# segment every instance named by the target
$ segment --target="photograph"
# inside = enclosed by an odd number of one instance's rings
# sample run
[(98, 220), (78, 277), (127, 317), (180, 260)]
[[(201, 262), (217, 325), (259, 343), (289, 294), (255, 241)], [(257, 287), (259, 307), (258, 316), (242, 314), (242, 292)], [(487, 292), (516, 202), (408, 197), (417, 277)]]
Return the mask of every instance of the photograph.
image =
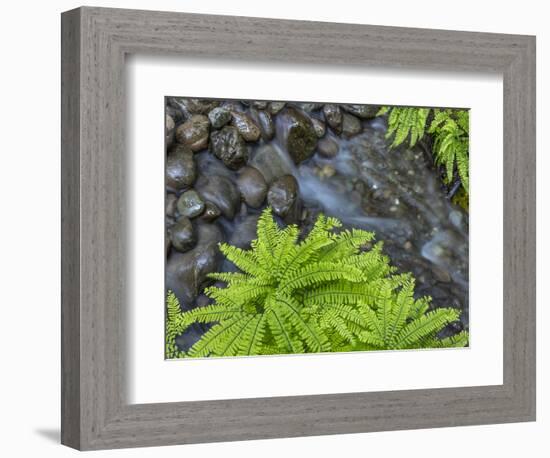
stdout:
[(171, 95), (165, 97), (165, 359), (172, 359), (454, 348), (469, 348), (469, 172), (470, 110), (466, 107), (430, 107), (263, 100), (210, 99)]
[(378, 2), (324, 1), (95, 0), (85, 5), (68, 0), (3, 3), (2, 42), (2, 231), (2, 426), (1, 457), (73, 458), (86, 451), (93, 458), (167, 458), (199, 453), (200, 458), (332, 458), (344, 454), (423, 458), (435, 452), (449, 458), (489, 454), (502, 458), (540, 458), (549, 447), (550, 397), (544, 393), (550, 378), (549, 288), (550, 232), (550, 179), (543, 179), (550, 166), (550, 142), (543, 132), (550, 118), (550, 90), (543, 89), (550, 76), (550, 28), (544, 2), (486, 2), (464, 0), (452, 8), (435, 0)]

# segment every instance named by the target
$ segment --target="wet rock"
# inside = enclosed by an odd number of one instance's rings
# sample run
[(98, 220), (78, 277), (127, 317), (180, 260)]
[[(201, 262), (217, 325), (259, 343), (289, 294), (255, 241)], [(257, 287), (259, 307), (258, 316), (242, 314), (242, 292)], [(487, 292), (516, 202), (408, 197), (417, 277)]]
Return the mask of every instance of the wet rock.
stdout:
[(205, 204), (205, 209), (200, 218), (203, 221), (210, 222), (214, 220), (220, 216), (221, 212), (219, 208), (214, 204), (212, 202), (206, 201)]
[(350, 138), (358, 134), (362, 131), (362, 127), (361, 122), (358, 118), (348, 113), (343, 113), (342, 129), (342, 133), (345, 137)]
[(321, 138), (325, 135), (326, 131), (326, 126), (324, 122), (317, 118), (312, 117), (311, 120), (316, 134), (318, 138)]
[(166, 195), (165, 204), (165, 211), (166, 215), (171, 217), (175, 217), (177, 208), (176, 205), (177, 201), (177, 197), (176, 195), (171, 193), (167, 193)]
[(179, 98), (179, 102), (182, 107), (182, 109), (191, 115), (197, 115), (195, 114), (205, 115), (220, 104), (220, 102), (215, 100), (206, 99), (188, 98)]
[(205, 307), (214, 303), (214, 300), (209, 297), (205, 294), (201, 294), (196, 298), (195, 305), (197, 307)]
[(439, 282), (448, 283), (451, 281), (451, 277), (448, 271), (445, 269), (438, 266), (433, 266), (432, 268), (432, 272), (434, 276)]
[(198, 177), (202, 175), (206, 176), (213, 175), (222, 175), (232, 177), (235, 173), (225, 165), (220, 159), (216, 157), (212, 150), (212, 140), (211, 140), (209, 149), (194, 155), (194, 158), (197, 165)]
[(217, 175), (206, 177), (201, 177), (196, 186), (198, 192), (204, 201), (208, 201), (214, 204), (220, 210), (224, 217), (232, 220), (240, 204), (240, 194), (236, 186), (228, 177)]
[(179, 215), (188, 217), (189, 218), (193, 218), (198, 216), (204, 211), (205, 207), (204, 202), (195, 190), (190, 190), (183, 193), (179, 198), (177, 202), (177, 208)]
[(168, 257), (170, 252), (171, 246), (171, 242), (169, 237), (168, 234), (165, 238), (165, 256)]
[(190, 309), (198, 293), (196, 283), (196, 278), (194, 270), (193, 250), (186, 253), (173, 252), (168, 258), (166, 265), (166, 289), (174, 292), (180, 303), (181, 309), (186, 310)]
[(310, 118), (294, 108), (287, 108), (284, 112), (279, 115), (280, 121), (277, 126), (281, 131), (281, 138), (282, 138), (287, 150), (295, 163), (298, 164), (312, 156), (317, 143), (317, 136)]
[(275, 115), (277, 114), (285, 107), (286, 103), (284, 102), (270, 102), (268, 105), (268, 110), (271, 115)]
[(167, 157), (166, 162), (165, 175), (166, 173), (166, 185), (170, 190), (177, 191), (190, 187), (194, 182), (196, 178), (196, 165), (193, 156), (192, 150), (187, 146), (182, 144), (177, 144), (170, 152)]
[(207, 274), (214, 272), (219, 270), (223, 257), (219, 251), (218, 244), (223, 241), (223, 235), (219, 227), (215, 224), (200, 224), (196, 227), (197, 241), (196, 246), (190, 250), (184, 253), (173, 251), (169, 257), (166, 264), (166, 289), (173, 291), (179, 300), (183, 310), (189, 310), (193, 304), (200, 291), (201, 287), (207, 282)]
[(181, 252), (185, 252), (192, 248), (196, 243), (196, 235), (192, 224), (189, 218), (185, 217), (180, 217), (173, 226), (169, 230), (171, 242), (173, 247), (177, 250)]
[(248, 213), (248, 208), (246, 204), (247, 203), (242, 202), (240, 206), (239, 214), (238, 215), (239, 217), (243, 217), (247, 215)]
[(362, 119), (370, 119), (375, 117), (379, 111), (381, 107), (374, 105), (350, 104), (342, 105), (342, 108), (349, 113), (353, 115), (357, 116)]
[(298, 184), (293, 175), (284, 175), (273, 182), (269, 189), (267, 197), (268, 203), (272, 208), (275, 214), (282, 217), (285, 221), (296, 220), (297, 216), (302, 212), (297, 212), (298, 208)]
[(266, 109), (268, 105), (268, 102), (266, 101), (242, 101), (243, 105), (262, 110)]
[(211, 144), (210, 148), (216, 157), (223, 161), (224, 164), (230, 169), (235, 170), (246, 164), (248, 157), (248, 147), (236, 128), (232, 126), (225, 126), (219, 131), (212, 132), (211, 137)]
[(322, 103), (302, 102), (295, 102), (297, 103), (293, 103), (293, 105), (304, 111), (309, 113), (310, 112), (318, 110), (324, 105)]
[(178, 123), (183, 120), (183, 113), (181, 109), (178, 104), (172, 104), (169, 99), (168, 99), (166, 107), (166, 115), (169, 115), (176, 122), (174, 123)]
[(247, 166), (242, 169), (237, 180), (237, 186), (245, 203), (253, 208), (259, 208), (264, 202), (267, 192), (268, 187), (264, 177), (256, 168)]
[(292, 174), (294, 167), (292, 160), (286, 152), (279, 148), (275, 147), (270, 144), (259, 147), (250, 161), (250, 165), (256, 168), (264, 177), (267, 183), (271, 183), (274, 179), (287, 174)]
[(333, 129), (335, 133), (340, 134), (342, 131), (343, 115), (341, 110), (339, 106), (334, 104), (325, 104), (323, 108), (324, 117), (328, 125)]
[(232, 111), (231, 113), (232, 119), (232, 123), (237, 129), (240, 134), (245, 141), (249, 142), (253, 142), (257, 141), (260, 137), (261, 133), (260, 129), (248, 115), (242, 112)]
[(232, 245), (242, 249), (250, 249), (251, 245), (251, 241), (257, 238), (257, 222), (260, 215), (247, 215), (236, 223), (229, 242)]
[(242, 112), (246, 109), (245, 108), (241, 102), (234, 100), (228, 100), (223, 103), (222, 106), (224, 108), (231, 112), (233, 111)]
[(209, 122), (208, 117), (201, 115), (193, 115), (192, 117), (178, 127), (176, 131), (176, 135), (177, 141), (190, 147), (194, 151), (199, 151), (207, 147), (208, 143), (209, 127)]
[(336, 174), (336, 170), (333, 166), (329, 164), (325, 164), (321, 169), (319, 175), (322, 178), (328, 178), (332, 177)]
[(165, 222), (165, 229), (166, 233), (165, 240), (165, 256), (168, 256), (171, 248), (171, 244), (170, 231), (171, 227), (175, 224), (175, 220), (173, 217), (167, 216), (166, 215)]
[(202, 223), (197, 224), (197, 246), (217, 245), (224, 240), (223, 234), (219, 226), (215, 223), (210, 224)]
[(166, 148), (170, 148), (172, 144), (175, 136), (175, 122), (173, 118), (173, 117), (168, 114), (166, 114), (165, 127), (165, 142)]
[(317, 147), (318, 153), (323, 157), (328, 158), (332, 158), (337, 155), (339, 151), (339, 147), (337, 142), (333, 139), (327, 136), (319, 141)]
[(218, 244), (224, 241), (223, 235), (219, 227), (214, 223), (212, 224), (200, 224), (198, 227), (198, 241), (194, 259), (198, 285), (203, 284), (206, 280), (208, 274), (219, 270), (219, 265), (222, 257), (219, 249)]
[(167, 229), (168, 229), (175, 224), (176, 220), (176, 218), (168, 215), (165, 218), (165, 225)]
[(231, 119), (231, 115), (230, 111), (221, 107), (217, 107), (208, 113), (208, 117), (213, 128), (218, 130), (228, 123)]
[(266, 111), (261, 110), (251, 109), (250, 114), (251, 117), (254, 121), (260, 128), (261, 133), (261, 137), (266, 141), (270, 140), (274, 137), (275, 131), (273, 120), (270, 114)]

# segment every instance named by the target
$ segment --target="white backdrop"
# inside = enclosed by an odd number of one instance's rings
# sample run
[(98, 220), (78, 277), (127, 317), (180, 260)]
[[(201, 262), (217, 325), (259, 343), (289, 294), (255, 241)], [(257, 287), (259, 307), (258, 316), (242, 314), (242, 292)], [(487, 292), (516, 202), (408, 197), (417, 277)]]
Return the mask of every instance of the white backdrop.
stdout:
[[(0, 197), (3, 223), (0, 227), (0, 303), (2, 307), (0, 339), (3, 362), (0, 395), (2, 437), (0, 451), (7, 456), (72, 456), (75, 452), (57, 445), (59, 418), (59, 302), (60, 298), (59, 223), (59, 40), (60, 12), (78, 6), (76, 2), (65, 0), (47, 2), (31, 0), (3, 5), (0, 32), (3, 62), (0, 80), (2, 91), (0, 114), (3, 162), (0, 168)], [(550, 339), (542, 333), (550, 323), (543, 306), (550, 299), (543, 283), (549, 272), (542, 259), (548, 253), (548, 242), (539, 237), (539, 269), (538, 352), (539, 364), (538, 423), (495, 425), (444, 429), (261, 441), (133, 450), (100, 452), (98, 456), (179, 456), (183, 453), (199, 454), (203, 457), (232, 456), (250, 457), (306, 454), (326, 457), (343, 453), (424, 456), (428, 453), (450, 457), (488, 453), (502, 457), (547, 456), (550, 400), (541, 387), (548, 384)], [(409, 2), (402, 0), (380, 3), (341, 0), (337, 2), (280, 0), (270, 2), (213, 0), (152, 0), (97, 1), (93, 4), (104, 6), (302, 19), (514, 33), (538, 34), (538, 151), (548, 151), (550, 143), (542, 137), (543, 128), (550, 122), (548, 92), (542, 82), (549, 79), (550, 61), (549, 47), (550, 37), (543, 2), (534, 0), (490, 2), (462, 0), (453, 7), (442, 7), (442, 0)], [(548, 215), (541, 212), (550, 187), (542, 182), (542, 172), (549, 167), (548, 155), (538, 154), (538, 191), (539, 201), (538, 234), (548, 232)]]
[[(128, 324), (129, 331), (130, 401), (136, 403), (165, 402), (427, 388), (502, 384), (502, 310), (503, 278), (502, 100), (503, 88), (501, 75), (372, 69), (365, 70), (323, 66), (321, 73), (318, 66), (280, 66), (276, 69), (259, 64), (227, 62), (206, 63), (202, 60), (136, 56), (127, 61), (128, 126), (130, 199), (129, 250), (133, 257), (130, 261), (129, 287), (130, 301)], [(183, 361), (164, 361), (164, 294), (163, 219), (150, 217), (164, 212), (164, 156), (150, 152), (164, 150), (164, 135), (150, 135), (163, 132), (163, 96), (188, 91), (187, 84), (197, 93), (219, 98), (311, 100), (321, 97), (326, 101), (339, 102), (466, 107), (470, 108), (470, 187), (471, 193), (469, 221), (470, 266), (469, 285), (470, 347), (466, 349), (450, 349), (397, 352), (370, 352), (248, 358), (187, 359)], [(185, 381), (185, 390), (177, 383), (167, 384), (166, 380)], [(217, 85), (215, 81), (228, 81), (227, 86)]]

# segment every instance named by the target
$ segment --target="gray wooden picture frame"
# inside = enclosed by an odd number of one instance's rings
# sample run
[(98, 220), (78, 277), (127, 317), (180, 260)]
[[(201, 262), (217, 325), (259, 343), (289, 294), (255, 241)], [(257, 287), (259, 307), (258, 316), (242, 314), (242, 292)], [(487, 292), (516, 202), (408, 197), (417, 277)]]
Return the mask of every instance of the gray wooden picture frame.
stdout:
[[(527, 36), (281, 20), (85, 7), (62, 13), (62, 443), (81, 450), (317, 435), (527, 421), (535, 420), (535, 37)], [(504, 367), (503, 385), (229, 400), (133, 405), (126, 401), (125, 341), (126, 273), (125, 206), (126, 197), (125, 102), (125, 55), (145, 53), (286, 62), (493, 72), (504, 74)]]

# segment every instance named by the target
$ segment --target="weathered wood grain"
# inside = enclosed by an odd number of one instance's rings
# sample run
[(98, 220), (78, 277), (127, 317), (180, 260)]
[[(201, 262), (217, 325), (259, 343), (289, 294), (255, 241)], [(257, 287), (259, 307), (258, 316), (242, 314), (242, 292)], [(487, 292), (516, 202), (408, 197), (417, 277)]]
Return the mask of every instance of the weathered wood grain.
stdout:
[[(95, 449), (360, 432), (525, 421), (535, 419), (535, 38), (526, 36), (218, 16), (84, 7), (62, 14), (62, 216), (62, 443), (78, 449)], [(125, 229), (126, 175), (124, 57), (130, 53), (147, 53), (271, 62), (396, 67), (458, 71), (500, 72), (504, 75), (504, 385), (403, 391), (160, 404), (129, 405), (125, 396), (125, 315), (127, 296)]]

